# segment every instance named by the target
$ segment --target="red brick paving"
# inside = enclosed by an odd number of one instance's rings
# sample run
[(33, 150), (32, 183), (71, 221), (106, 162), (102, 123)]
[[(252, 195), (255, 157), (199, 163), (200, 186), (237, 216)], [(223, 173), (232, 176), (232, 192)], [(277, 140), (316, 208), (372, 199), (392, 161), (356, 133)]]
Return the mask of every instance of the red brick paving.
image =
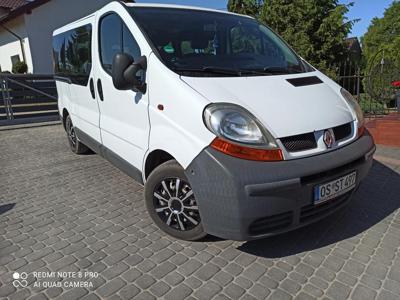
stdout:
[(396, 147), (400, 147), (400, 113), (393, 113), (386, 116), (379, 118), (372, 119), (368, 121), (366, 126), (374, 138), (376, 144)]

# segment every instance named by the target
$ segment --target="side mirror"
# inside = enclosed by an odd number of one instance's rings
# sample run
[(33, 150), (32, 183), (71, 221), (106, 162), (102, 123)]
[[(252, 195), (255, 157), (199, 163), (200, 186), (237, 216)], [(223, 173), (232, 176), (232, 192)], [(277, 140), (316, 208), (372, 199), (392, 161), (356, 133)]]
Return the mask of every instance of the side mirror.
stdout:
[[(144, 78), (145, 78), (144, 73), (147, 69), (147, 60), (145, 56), (140, 57), (136, 63), (131, 55), (120, 53), (115, 55), (113, 62), (112, 69), (112, 76), (114, 87), (119, 90), (130, 90), (132, 89), (139, 92), (144, 93), (146, 92), (147, 88)], [(142, 72), (142, 74), (138, 75), (139, 72)]]

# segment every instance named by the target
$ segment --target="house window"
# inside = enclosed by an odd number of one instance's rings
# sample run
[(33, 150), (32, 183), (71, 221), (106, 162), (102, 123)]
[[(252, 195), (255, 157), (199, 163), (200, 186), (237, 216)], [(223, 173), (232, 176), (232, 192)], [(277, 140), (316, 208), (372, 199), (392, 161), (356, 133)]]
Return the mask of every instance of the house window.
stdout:
[(13, 55), (15, 56), (11, 56), (12, 67), (13, 66), (14, 68), (15, 64), (16, 64), (20, 62), (20, 56), (18, 55)]

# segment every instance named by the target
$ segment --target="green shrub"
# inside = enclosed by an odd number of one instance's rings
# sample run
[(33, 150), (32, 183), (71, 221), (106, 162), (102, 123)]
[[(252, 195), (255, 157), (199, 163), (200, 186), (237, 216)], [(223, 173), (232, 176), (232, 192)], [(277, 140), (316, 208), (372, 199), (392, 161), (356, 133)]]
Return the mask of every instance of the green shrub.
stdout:
[(367, 94), (365, 93), (360, 95), (360, 99), (359, 103), (362, 109), (365, 114), (385, 114), (385, 107), (383, 103), (372, 98)]
[(15, 74), (23, 74), (27, 73), (28, 69), (28, 67), (26, 63), (24, 62), (18, 62), (14, 64), (12, 71)]

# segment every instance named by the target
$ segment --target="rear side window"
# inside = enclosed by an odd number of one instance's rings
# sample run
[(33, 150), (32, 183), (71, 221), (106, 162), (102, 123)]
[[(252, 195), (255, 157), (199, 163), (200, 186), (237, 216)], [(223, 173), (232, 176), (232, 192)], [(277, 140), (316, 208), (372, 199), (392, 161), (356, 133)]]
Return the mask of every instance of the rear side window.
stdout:
[(74, 84), (87, 86), (92, 66), (91, 44), (92, 30), (92, 25), (86, 25), (57, 35), (53, 39), (54, 74), (57, 76), (69, 79)]
[(101, 63), (104, 69), (107, 73), (111, 74), (112, 70), (112, 66), (113, 60), (115, 55), (119, 53), (125, 53), (131, 55), (135, 61), (140, 58), (141, 54), (140, 48), (128, 28), (119, 16), (113, 13), (105, 16), (101, 19), (99, 30), (100, 50), (100, 57)]

